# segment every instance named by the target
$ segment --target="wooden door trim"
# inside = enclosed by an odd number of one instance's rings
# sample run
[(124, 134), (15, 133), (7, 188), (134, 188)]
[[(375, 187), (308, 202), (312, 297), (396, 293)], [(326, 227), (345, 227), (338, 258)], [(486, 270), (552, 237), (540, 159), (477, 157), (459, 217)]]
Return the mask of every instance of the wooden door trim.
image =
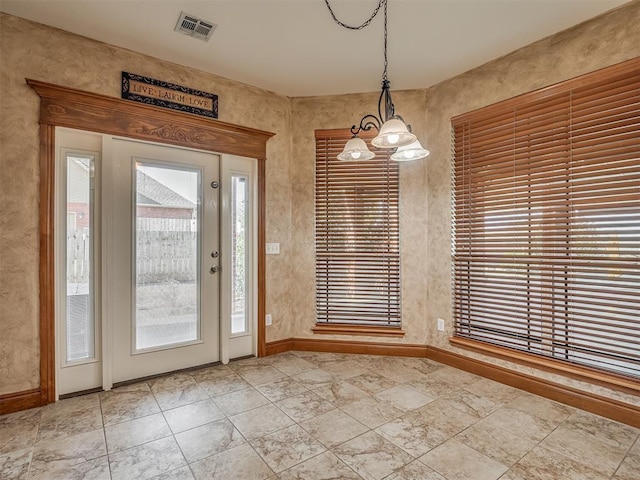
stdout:
[(54, 227), (55, 127), (64, 127), (191, 148), (224, 154), (230, 154), (257, 159), (258, 163), (258, 273), (258, 326), (257, 339), (259, 356), (265, 355), (265, 240), (265, 177), (266, 143), (273, 133), (143, 104), (30, 79), (26, 79), (27, 84), (40, 96), (40, 140), (39, 275), (40, 381), (39, 395), (41, 406), (55, 401), (55, 350)]

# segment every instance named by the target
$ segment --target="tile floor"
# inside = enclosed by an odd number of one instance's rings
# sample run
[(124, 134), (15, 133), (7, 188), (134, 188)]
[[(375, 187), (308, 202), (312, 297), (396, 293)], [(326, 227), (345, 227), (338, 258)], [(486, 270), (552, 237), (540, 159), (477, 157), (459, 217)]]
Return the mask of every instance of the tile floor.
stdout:
[(553, 480), (640, 479), (640, 430), (566, 406), (424, 359), (302, 352), (289, 352), (263, 359), (251, 359), (140, 383), (98, 394), (68, 399), (46, 407), (0, 417), (0, 479), (13, 479), (158, 479), (290, 480), (298, 479), (489, 480)]

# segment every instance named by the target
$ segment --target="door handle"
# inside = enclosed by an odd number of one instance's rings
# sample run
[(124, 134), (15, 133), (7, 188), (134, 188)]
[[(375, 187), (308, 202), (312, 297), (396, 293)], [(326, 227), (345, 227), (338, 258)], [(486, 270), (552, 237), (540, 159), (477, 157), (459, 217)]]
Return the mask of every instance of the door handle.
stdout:
[(214, 274), (220, 271), (221, 269), (222, 268), (218, 265), (215, 265), (210, 268), (210, 273), (213, 274)]

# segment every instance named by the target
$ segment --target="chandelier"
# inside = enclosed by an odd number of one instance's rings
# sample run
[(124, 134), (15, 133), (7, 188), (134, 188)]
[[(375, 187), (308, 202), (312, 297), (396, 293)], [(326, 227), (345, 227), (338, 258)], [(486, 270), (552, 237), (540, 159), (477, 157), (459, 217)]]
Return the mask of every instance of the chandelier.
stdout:
[(368, 160), (374, 158), (375, 154), (369, 150), (365, 142), (357, 135), (362, 131), (376, 130), (378, 134), (371, 142), (375, 147), (392, 150), (391, 159), (398, 161), (414, 160), (427, 157), (430, 152), (422, 147), (416, 136), (411, 130), (411, 126), (407, 124), (401, 116), (396, 114), (390, 90), (390, 82), (387, 75), (388, 64), (387, 53), (387, 6), (388, 0), (380, 0), (370, 17), (363, 24), (356, 26), (349, 25), (338, 20), (331, 7), (328, 0), (324, 1), (333, 19), (338, 25), (351, 30), (360, 30), (368, 26), (382, 7), (384, 12), (384, 67), (382, 79), (382, 89), (378, 103), (378, 115), (368, 114), (361, 119), (358, 126), (354, 125), (350, 128), (353, 136), (346, 144), (342, 152), (336, 157), (340, 160)]

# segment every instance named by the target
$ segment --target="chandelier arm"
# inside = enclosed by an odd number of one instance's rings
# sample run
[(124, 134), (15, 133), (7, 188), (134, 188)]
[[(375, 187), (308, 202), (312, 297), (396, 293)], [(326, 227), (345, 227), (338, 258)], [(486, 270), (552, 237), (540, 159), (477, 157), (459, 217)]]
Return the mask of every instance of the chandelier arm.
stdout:
[(335, 23), (347, 29), (354, 30), (360, 30), (366, 27), (371, 23), (378, 13), (380, 9), (384, 4), (385, 8), (386, 13), (386, 6), (387, 0), (379, 0), (379, 2), (369, 18), (364, 22), (358, 26), (354, 26), (341, 22), (336, 16), (328, 0), (324, 0), (327, 7)]
[(351, 128), (351, 133), (355, 136), (361, 131), (368, 131), (374, 128), (379, 131), (381, 124), (380, 119), (375, 116), (371, 114), (368, 114), (363, 117), (360, 122), (359, 126), (353, 125)]

